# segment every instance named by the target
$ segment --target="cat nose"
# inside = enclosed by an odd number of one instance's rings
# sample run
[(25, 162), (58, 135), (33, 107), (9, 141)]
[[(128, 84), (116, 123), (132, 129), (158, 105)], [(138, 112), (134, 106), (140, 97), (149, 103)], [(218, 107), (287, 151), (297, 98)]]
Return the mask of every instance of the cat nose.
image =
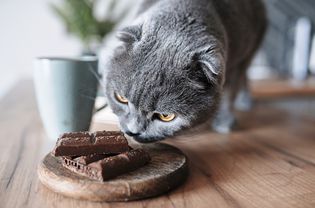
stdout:
[(133, 136), (138, 136), (141, 134), (139, 133), (134, 133), (130, 131), (126, 131), (125, 133), (130, 136), (135, 137)]
[(130, 136), (139, 136), (144, 129), (144, 125), (142, 121), (137, 117), (133, 117), (135, 118), (130, 119), (126, 122), (125, 127), (126, 134), (128, 134)]

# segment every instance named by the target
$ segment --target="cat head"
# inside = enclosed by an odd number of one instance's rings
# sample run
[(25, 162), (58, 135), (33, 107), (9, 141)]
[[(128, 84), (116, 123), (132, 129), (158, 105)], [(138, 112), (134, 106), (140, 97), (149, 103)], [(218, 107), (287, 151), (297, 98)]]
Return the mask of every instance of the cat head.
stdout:
[(121, 45), (117, 47), (108, 65), (105, 79), (106, 93), (108, 101), (114, 113), (118, 116), (121, 128), (125, 133), (133, 137), (140, 142), (153, 142), (173, 135), (180, 130), (196, 125), (208, 119), (216, 110), (223, 81), (224, 65), (223, 57), (216, 47), (205, 38), (197, 40), (192, 37), (169, 32), (168, 28), (159, 28), (155, 26), (149, 26), (139, 25), (125, 28), (118, 35)]

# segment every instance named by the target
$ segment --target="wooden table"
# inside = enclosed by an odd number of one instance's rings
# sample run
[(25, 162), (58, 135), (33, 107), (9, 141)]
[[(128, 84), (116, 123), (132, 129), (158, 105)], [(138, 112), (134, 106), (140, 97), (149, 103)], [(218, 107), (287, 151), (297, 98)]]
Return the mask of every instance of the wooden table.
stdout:
[(240, 130), (228, 135), (220, 135), (206, 131), (199, 131), (194, 136), (186, 135), (167, 141), (183, 150), (190, 160), (190, 175), (186, 183), (177, 189), (165, 195), (155, 198), (125, 203), (94, 203), (67, 198), (52, 192), (39, 183), (36, 173), (36, 166), (45, 154), (52, 148), (53, 144), (46, 137), (41, 124), (34, 99), (33, 85), (28, 80), (20, 83), (0, 102), (0, 126), (1, 130), (0, 149), (0, 207), (4, 208), (21, 207), (63, 207), (67, 208), (112, 207), (212, 207), (216, 208), (225, 207), (278, 207), (315, 207), (315, 121), (307, 119), (297, 115), (270, 109), (261, 108), (247, 114), (239, 115), (241, 121)]

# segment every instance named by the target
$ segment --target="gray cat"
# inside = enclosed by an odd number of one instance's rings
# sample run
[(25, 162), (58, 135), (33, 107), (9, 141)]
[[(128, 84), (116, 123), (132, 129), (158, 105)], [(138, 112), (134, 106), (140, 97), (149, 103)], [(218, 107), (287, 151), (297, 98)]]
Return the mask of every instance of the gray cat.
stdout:
[(109, 104), (114, 112), (119, 118), (121, 129), (127, 134), (134, 137), (138, 142), (153, 142), (175, 134), (181, 130), (193, 127), (204, 122), (212, 120), (214, 128), (220, 132), (229, 132), (234, 122), (234, 117), (232, 113), (234, 100), (239, 92), (247, 92), (246, 70), (250, 63), (263, 38), (266, 26), (266, 19), (264, 7), (261, 0), (145, 0), (132, 24), (122, 29), (117, 36), (121, 43), (114, 51), (112, 57), (106, 66), (105, 79), (105, 89)]

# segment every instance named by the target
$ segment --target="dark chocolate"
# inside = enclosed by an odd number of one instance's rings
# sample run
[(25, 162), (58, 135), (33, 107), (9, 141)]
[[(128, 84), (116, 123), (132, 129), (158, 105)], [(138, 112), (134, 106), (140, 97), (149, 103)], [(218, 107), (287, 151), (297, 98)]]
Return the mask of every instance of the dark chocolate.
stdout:
[(106, 154), (91, 154), (93, 155), (83, 156), (77, 157), (73, 159), (72, 160), (76, 161), (82, 164), (87, 165), (89, 164), (105, 158), (107, 157), (114, 156), (109, 154), (108, 155)]
[(78, 158), (72, 160), (71, 158), (67, 157), (63, 157), (63, 166), (72, 171), (95, 180), (104, 181), (108, 179), (113, 178), (124, 173), (129, 172), (138, 168), (145, 165), (146, 163), (150, 161), (150, 157), (148, 153), (142, 149), (131, 150), (114, 156), (106, 157), (103, 159), (90, 163), (86, 165), (79, 162)]
[(94, 133), (84, 132), (65, 133), (59, 138), (53, 151), (53, 156), (85, 156), (93, 154), (116, 154), (124, 152), (129, 150), (128, 142), (124, 136), (123, 133), (114, 131), (99, 131)]

